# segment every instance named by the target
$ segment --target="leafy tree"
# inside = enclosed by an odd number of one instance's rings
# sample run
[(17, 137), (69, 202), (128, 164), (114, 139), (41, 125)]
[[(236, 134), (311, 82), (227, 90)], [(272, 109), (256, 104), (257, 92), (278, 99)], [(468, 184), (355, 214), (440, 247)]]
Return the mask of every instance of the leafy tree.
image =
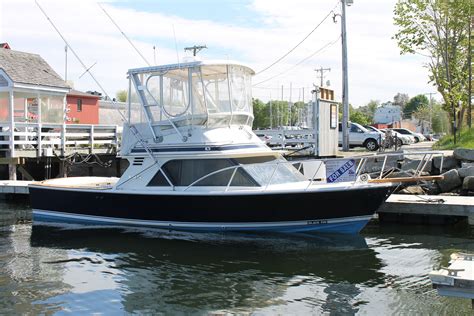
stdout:
[(426, 108), (429, 104), (429, 99), (424, 95), (420, 94), (410, 99), (403, 111), (406, 118), (407, 117), (411, 117), (411, 115), (418, 111), (419, 108), (426, 106)]
[(433, 132), (438, 133), (445, 133), (449, 131), (450, 122), (448, 113), (444, 110), (442, 104), (438, 103), (439, 102), (434, 102), (432, 106), (432, 111), (431, 109), (432, 115), (432, 128)]
[(443, 110), (442, 106), (439, 102), (434, 102), (431, 106), (426, 105), (422, 105), (412, 114), (416, 119), (421, 120), (427, 121), (432, 123), (431, 129), (435, 133), (447, 132), (449, 125), (449, 117), (447, 112)]
[[(286, 101), (282, 101), (272, 100), (271, 103), (271, 116), (272, 122), (271, 126), (275, 128), (282, 126), (289, 125), (289, 109), (288, 102)], [(270, 100), (266, 105), (268, 109), (268, 117), (270, 121)]]
[(369, 103), (356, 109), (354, 109), (351, 105), (350, 108), (350, 113), (352, 113), (355, 111), (357, 111), (363, 114), (365, 118), (369, 119), (369, 123), (370, 125), (373, 121), (374, 115), (376, 110), (380, 104), (380, 100), (370, 100)]
[(253, 112), (254, 116), (253, 127), (254, 129), (263, 128), (267, 128), (269, 124), (269, 119), (267, 116), (266, 110), (266, 106), (261, 100), (257, 99), (253, 99)]
[(122, 102), (126, 102), (127, 100), (128, 92), (125, 90), (120, 90), (116, 92), (116, 95), (117, 101)]
[[(397, 42), (402, 54), (411, 54), (418, 53), (428, 58), (427, 66), (430, 72), (429, 79), (437, 88), (444, 100), (444, 109), (447, 110), (452, 119), (455, 114), (453, 112), (461, 112), (461, 119), (465, 110), (468, 96), (467, 90), (468, 76), (468, 36), (467, 31), (471, 18), (472, 0), (398, 0), (394, 12), (394, 22), (398, 27), (398, 31), (394, 37)], [(458, 107), (459, 102), (462, 106)]]
[(301, 124), (306, 122), (301, 122), (302, 119), (308, 114), (307, 111), (307, 106), (304, 102), (300, 101), (295, 103), (294, 103), (291, 108), (291, 125), (294, 126)]
[(362, 125), (367, 125), (371, 124), (371, 118), (369, 117), (365, 114), (360, 111), (356, 110), (357, 111), (353, 111), (350, 115), (350, 121), (353, 122), (358, 123)]
[(404, 108), (408, 102), (410, 98), (409, 98), (408, 94), (402, 93), (397, 93), (394, 97), (393, 104), (396, 105), (400, 106), (403, 110)]

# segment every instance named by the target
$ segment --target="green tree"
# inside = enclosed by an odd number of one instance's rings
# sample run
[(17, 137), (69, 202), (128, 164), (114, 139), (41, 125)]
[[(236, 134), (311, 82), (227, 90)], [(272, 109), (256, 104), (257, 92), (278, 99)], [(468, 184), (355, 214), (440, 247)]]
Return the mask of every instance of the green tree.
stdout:
[(126, 90), (120, 90), (116, 92), (116, 97), (117, 101), (122, 102), (126, 102), (127, 100), (127, 98), (128, 94)]
[(261, 100), (257, 99), (253, 99), (253, 115), (254, 113), (253, 129), (258, 129), (267, 128), (269, 124), (269, 119), (266, 112), (267, 112), (266, 106)]
[(450, 124), (448, 112), (444, 111), (442, 104), (441, 104), (437, 102), (433, 102), (431, 111), (432, 115), (431, 117), (432, 123), (432, 129), (434, 133), (447, 133), (449, 130)]
[(410, 99), (406, 105), (403, 111), (405, 117), (411, 117), (412, 114), (416, 113), (419, 109), (423, 107), (427, 107), (429, 105), (429, 101), (427, 97), (424, 95), (420, 94)]
[(350, 121), (356, 123), (358, 123), (362, 125), (370, 125), (371, 123), (371, 118), (369, 117), (365, 114), (360, 111), (356, 110), (357, 111), (353, 111), (350, 115)]
[[(398, 30), (394, 37), (397, 42), (402, 54), (411, 54), (418, 53), (428, 58), (427, 66), (430, 73), (429, 79), (437, 88), (444, 100), (444, 107), (451, 117), (458, 116), (456, 112), (461, 112), (461, 119), (465, 110), (468, 96), (467, 92), (468, 74), (468, 36), (467, 32), (471, 17), (473, 0), (398, 0), (394, 12), (394, 22), (398, 26)], [(462, 107), (457, 107), (460, 102)]]
[[(288, 101), (280, 101), (272, 100), (271, 103), (271, 109), (272, 127), (275, 128), (288, 125), (290, 124), (289, 115), (289, 108)], [(266, 104), (268, 111), (268, 117), (270, 121), (270, 101)], [(292, 108), (292, 113), (293, 111), (293, 106)]]
[(432, 124), (431, 128), (434, 133), (438, 133), (447, 132), (449, 129), (449, 117), (447, 112), (443, 110), (442, 105), (437, 102), (433, 102), (432, 106), (424, 105), (420, 106), (413, 114), (414, 117), (419, 120), (422, 120), (433, 123)]
[(294, 103), (291, 108), (291, 125), (293, 126), (297, 126), (302, 124), (306, 122), (302, 122), (302, 121), (307, 113), (307, 106), (304, 102), (300, 101), (295, 103)]
[(377, 109), (380, 105), (380, 101), (378, 100), (370, 100), (368, 104), (367, 102), (367, 105), (360, 107), (359, 110), (367, 117), (368, 117), (371, 123), (373, 122), (374, 115)]

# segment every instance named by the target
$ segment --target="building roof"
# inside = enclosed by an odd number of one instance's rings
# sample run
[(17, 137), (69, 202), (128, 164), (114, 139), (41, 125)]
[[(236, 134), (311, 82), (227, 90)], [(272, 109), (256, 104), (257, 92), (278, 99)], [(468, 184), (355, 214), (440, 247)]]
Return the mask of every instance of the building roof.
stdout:
[(67, 96), (75, 96), (84, 97), (95, 98), (100, 99), (101, 97), (101, 96), (88, 93), (72, 89), (68, 94), (67, 92)]
[(0, 49), (0, 69), (3, 69), (11, 80), (16, 83), (47, 86), (59, 88), (70, 88), (65, 82), (47, 63), (40, 55), (16, 51), (9, 49)]
[(11, 49), (8, 43), (4, 42), (5, 43), (0, 43), (0, 48), (9, 49)]

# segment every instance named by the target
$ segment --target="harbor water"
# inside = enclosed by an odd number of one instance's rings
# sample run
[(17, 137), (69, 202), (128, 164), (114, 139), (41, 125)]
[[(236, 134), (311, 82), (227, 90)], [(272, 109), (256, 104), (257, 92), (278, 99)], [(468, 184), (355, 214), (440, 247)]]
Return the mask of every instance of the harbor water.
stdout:
[(27, 203), (2, 202), (0, 208), (0, 314), (93, 314), (116, 315), (125, 314), (210, 315), (236, 314), (251, 315), (416, 315), (472, 315), (471, 302), (465, 299), (440, 297), (432, 287), (427, 275), (432, 269), (447, 266), (451, 252), (474, 252), (474, 240), (468, 227), (460, 225), (448, 228), (406, 225), (380, 225), (372, 222), (359, 236), (308, 234), (289, 235), (279, 234), (199, 234), (89, 226), (32, 224), (31, 211)]

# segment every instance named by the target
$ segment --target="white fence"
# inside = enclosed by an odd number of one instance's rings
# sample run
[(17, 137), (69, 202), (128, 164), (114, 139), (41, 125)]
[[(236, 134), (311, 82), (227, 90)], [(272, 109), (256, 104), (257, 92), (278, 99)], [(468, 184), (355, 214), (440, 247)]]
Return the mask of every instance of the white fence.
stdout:
[(13, 130), (10, 124), (0, 124), (0, 150), (9, 153), (5, 154), (10, 157), (32, 157), (51, 156), (55, 155), (62, 156), (75, 152), (98, 153), (115, 153), (118, 151), (121, 134), (119, 127), (116, 125), (96, 125), (74, 124), (52, 124), (30, 123), (15, 123)]
[(270, 138), (264, 141), (271, 147), (285, 148), (286, 147), (301, 147), (314, 146), (315, 142), (314, 135), (314, 131), (307, 129), (288, 130), (282, 129), (275, 129), (271, 130), (269, 129), (267, 130), (254, 130), (253, 132), (263, 140), (262, 137), (266, 136)]

